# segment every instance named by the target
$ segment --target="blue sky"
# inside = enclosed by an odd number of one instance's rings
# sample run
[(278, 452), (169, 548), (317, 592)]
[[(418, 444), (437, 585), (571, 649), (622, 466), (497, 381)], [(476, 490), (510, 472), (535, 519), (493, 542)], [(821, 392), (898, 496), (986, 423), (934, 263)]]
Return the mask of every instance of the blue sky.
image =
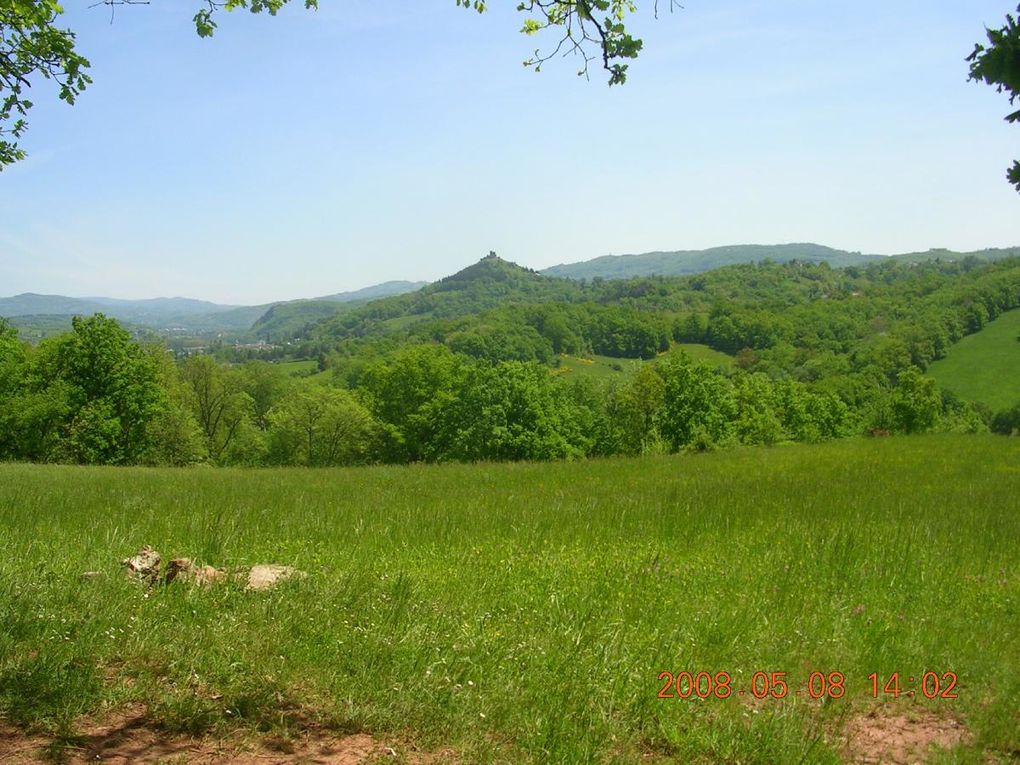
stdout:
[(535, 269), (604, 255), (744, 243), (815, 242), (866, 253), (1020, 245), (1020, 196), (1004, 181), (1005, 168), (1020, 155), (1020, 129), (1002, 121), (1010, 106), (1005, 96), (966, 80), (965, 58), (987, 25), (999, 25), (1013, 3), (1001, 0), (960, 3), (685, 0), (683, 9), (652, 20), (648, 1), (631, 24), (646, 42), (625, 86), (610, 88), (597, 70), (588, 82), (576, 76), (576, 60), (553, 61), (538, 75), (520, 65), (533, 49), (554, 40), (522, 37), (515, 0), (496, 0), (483, 16), (456, 8), (452, 0), (321, 0), (318, 13), (289, 7), (276, 18), (223, 13), (214, 39), (197, 39), (190, 19), (200, 1), (156, 0), (149, 6), (121, 7), (111, 25), (108, 9), (68, 0), (64, 23), (78, 32), (79, 48), (91, 61), (95, 83), (69, 108), (40, 83), (24, 144), (30, 159), (0, 173), (0, 296), (26, 291), (133, 298), (182, 295), (236, 304), (322, 295), (393, 279), (436, 280), (492, 251)]

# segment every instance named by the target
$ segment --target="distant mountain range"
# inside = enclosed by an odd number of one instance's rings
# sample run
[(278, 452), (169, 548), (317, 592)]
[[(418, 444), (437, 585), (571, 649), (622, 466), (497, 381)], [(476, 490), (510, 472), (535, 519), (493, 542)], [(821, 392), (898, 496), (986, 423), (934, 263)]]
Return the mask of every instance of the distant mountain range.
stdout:
[(990, 261), (1020, 254), (1020, 247), (1000, 249), (987, 249), (971, 252), (957, 252), (941, 249), (890, 256), (866, 254), (835, 249), (812, 243), (795, 243), (775, 245), (737, 245), (698, 250), (665, 252), (661, 251), (630, 255), (609, 255), (577, 263), (557, 265), (540, 271), (543, 275), (574, 279), (621, 279), (652, 275), (681, 276), (699, 273), (725, 266), (768, 260), (775, 262), (788, 262), (794, 260), (818, 263), (824, 262), (835, 268), (863, 265), (891, 257), (909, 262), (917, 262), (936, 259), (955, 260), (973, 256)]
[(314, 312), (321, 316), (338, 310), (341, 305), (365, 302), (373, 299), (406, 293), (421, 288), (426, 282), (391, 281), (353, 291), (338, 293), (310, 300), (287, 301), (251, 306), (234, 306), (181, 297), (128, 300), (100, 297), (73, 297), (27, 293), (0, 299), (0, 316), (15, 319), (15, 324), (24, 325), (27, 317), (46, 317), (47, 325), (69, 324), (69, 317), (100, 312), (124, 322), (154, 329), (177, 329), (195, 332), (245, 332), (275, 308), (284, 305), (315, 305)]
[(99, 297), (76, 298), (57, 295), (46, 295), (31, 293), (24, 293), (19, 295), (0, 299), (0, 314), (5, 316), (89, 314), (97, 312), (103, 312), (130, 320), (151, 318), (161, 320), (174, 316), (184, 316), (230, 310), (233, 306), (218, 305), (207, 301), (184, 298), (158, 298), (142, 300), (127, 300)]
[[(180, 297), (128, 300), (99, 297), (78, 298), (28, 293), (0, 299), (0, 316), (11, 318), (20, 327), (31, 325), (51, 331), (70, 324), (70, 316), (102, 312), (124, 322), (141, 327), (197, 333), (222, 332), (264, 338), (284, 338), (309, 324), (368, 301), (415, 292), (426, 286), (426, 282), (390, 281), (353, 291), (337, 293), (307, 300), (284, 301), (251, 306), (233, 306)], [(738, 245), (696, 250), (605, 256), (582, 262), (557, 265), (537, 272), (545, 276), (572, 279), (622, 279), (654, 275), (679, 276), (700, 273), (724, 266), (763, 261), (785, 262), (796, 260), (818, 263), (824, 262), (835, 268), (863, 265), (892, 257), (909, 263), (935, 259), (956, 260), (973, 256), (987, 261), (1020, 255), (1020, 247), (962, 252), (941, 249), (887, 256), (840, 250), (810, 243), (775, 245)], [(440, 291), (449, 287), (478, 264), (435, 284)]]

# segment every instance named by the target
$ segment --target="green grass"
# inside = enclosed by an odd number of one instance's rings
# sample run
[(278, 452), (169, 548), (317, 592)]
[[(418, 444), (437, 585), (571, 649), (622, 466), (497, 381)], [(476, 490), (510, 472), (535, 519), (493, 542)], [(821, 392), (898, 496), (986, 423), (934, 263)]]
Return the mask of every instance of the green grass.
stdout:
[(693, 360), (720, 367), (731, 368), (735, 363), (731, 356), (702, 344), (684, 343), (675, 343), (670, 350), (655, 359), (627, 359), (604, 356), (596, 354), (588, 357), (577, 357), (561, 354), (559, 367), (553, 371), (557, 374), (588, 376), (603, 379), (629, 375), (645, 364), (651, 363), (679, 349), (685, 351)]
[[(0, 720), (67, 736), (76, 718), (115, 705), (145, 702), (151, 719), (167, 728), (198, 733), (236, 726), (280, 732), (315, 721), (339, 730), (408, 736), (425, 748), (452, 747), (465, 762), (555, 762), (838, 763), (835, 733), (848, 715), (872, 708), (869, 673), (957, 672), (959, 700), (899, 702), (946, 711), (962, 719), (974, 735), (951, 761), (979, 763), (1020, 750), (1020, 440), (983, 436), (934, 436), (864, 440), (699, 455), (548, 464), (497, 464), (318, 470), (170, 470), (0, 464)], [(117, 561), (149, 542), (167, 558), (185, 554), (222, 567), (281, 561), (310, 574), (268, 593), (247, 593), (234, 584), (203, 590), (177, 584), (146, 591), (119, 575)], [(660, 671), (726, 671), (744, 688), (754, 671), (787, 671), (791, 687), (802, 688), (812, 670), (845, 672), (849, 696), (823, 704), (801, 696), (750, 704), (741, 699), (686, 701), (656, 699)]]
[(433, 317), (432, 311), (419, 314), (408, 314), (395, 317), (381, 321), (381, 325), (386, 327), (391, 330), (403, 330), (416, 324), (421, 323)]
[(674, 349), (682, 349), (695, 361), (703, 362), (717, 367), (730, 368), (734, 367), (734, 361), (733, 357), (720, 351), (715, 350), (704, 344), (686, 343), (678, 343), (673, 346)]
[(553, 373), (557, 375), (590, 377), (600, 379), (606, 379), (621, 378), (634, 372), (647, 362), (640, 359), (625, 359), (594, 355), (589, 357), (578, 357), (561, 354), (559, 367), (554, 368)]
[(290, 361), (274, 362), (279, 369), (291, 376), (305, 378), (320, 383), (327, 383), (333, 379), (333, 373), (329, 368), (322, 371), (318, 371), (318, 362), (314, 359), (303, 359)]
[(997, 412), (1020, 402), (1020, 343), (1017, 338), (1020, 333), (1020, 308), (1003, 314), (980, 331), (963, 339), (952, 347), (945, 358), (935, 362), (929, 367), (928, 374), (936, 379), (940, 387), (954, 392), (963, 399), (984, 403)]
[(318, 372), (318, 363), (316, 359), (303, 359), (299, 360), (278, 362), (274, 365), (281, 370), (291, 375), (298, 376), (310, 376)]

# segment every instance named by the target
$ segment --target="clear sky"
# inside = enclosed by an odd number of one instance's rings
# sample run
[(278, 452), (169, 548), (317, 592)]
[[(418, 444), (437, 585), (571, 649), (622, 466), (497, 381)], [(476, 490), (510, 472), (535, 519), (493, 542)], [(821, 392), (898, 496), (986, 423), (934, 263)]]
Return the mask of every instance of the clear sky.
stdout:
[(1016, 0), (820, 2), (816, 0), (684, 0), (683, 9), (652, 19), (648, 0), (632, 24), (646, 44), (625, 86), (608, 88), (600, 71), (579, 80), (576, 60), (553, 61), (538, 75), (520, 65), (536, 46), (554, 41), (520, 36), (516, 0), (494, 0), (484, 16), (456, 8), (453, 0), (321, 0), (318, 13), (289, 7), (276, 18), (223, 12), (215, 38), (197, 39), (191, 20), (200, 0), (154, 0), (150, 6), (120, 7), (112, 24), (107, 7), (88, 10), (89, 0), (66, 0), (65, 24), (75, 29), (96, 81), (71, 108), (40, 83), (24, 144), (30, 159), (0, 173), (0, 297), (25, 291), (132, 298), (181, 295), (237, 304), (323, 295), (393, 279), (432, 280), (460, 269), (490, 251), (534, 269), (603, 255), (745, 243), (813, 242), (874, 253), (1020, 245), (1020, 196), (1005, 182), (1005, 168), (1020, 155), (1020, 127), (1006, 125), (1007, 97), (966, 80), (965, 58), (988, 25), (998, 27)]

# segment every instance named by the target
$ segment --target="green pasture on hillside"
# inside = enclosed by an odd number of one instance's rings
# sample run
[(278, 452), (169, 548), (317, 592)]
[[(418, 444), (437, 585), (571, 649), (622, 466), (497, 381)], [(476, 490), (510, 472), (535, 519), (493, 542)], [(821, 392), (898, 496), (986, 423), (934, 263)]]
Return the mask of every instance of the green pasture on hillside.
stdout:
[[(849, 719), (885, 703), (910, 711), (933, 710), (965, 724), (970, 738), (939, 762), (1007, 762), (1020, 748), (1020, 438), (948, 435), (876, 439), (682, 456), (536, 464), (494, 464), (325, 469), (161, 469), (0, 464), (0, 722), (66, 739), (81, 716), (143, 702), (152, 721), (168, 729), (207, 734), (238, 727), (284, 734), (313, 722), (338, 731), (407, 736), (425, 750), (450, 747), (464, 763), (839, 763), (839, 732)], [(274, 561), (295, 566), (309, 574), (266, 593), (247, 592), (234, 583), (202, 589), (179, 583), (147, 590), (122, 576), (117, 563), (147, 542), (168, 558), (185, 555), (227, 569)], [(729, 672), (734, 689), (749, 689), (754, 672), (786, 672), (791, 689), (805, 690), (812, 672), (843, 672), (847, 695), (826, 702), (799, 695), (753, 702), (747, 698), (657, 699), (663, 672)], [(915, 676), (956, 672), (958, 699), (872, 698), (869, 674)]]
[(693, 343), (677, 343), (673, 345), (673, 350), (681, 349), (689, 355), (694, 361), (703, 362), (713, 366), (725, 368), (731, 368), (735, 365), (733, 357), (727, 354), (709, 347), (709, 345)]
[(935, 362), (929, 367), (928, 374), (935, 378), (941, 388), (951, 391), (966, 400), (984, 403), (996, 411), (1006, 409), (1020, 402), (1020, 308), (1005, 313), (976, 333), (965, 337), (951, 348), (945, 358)]
[[(656, 360), (616, 358), (597, 354), (585, 357), (576, 357), (561, 353), (559, 366), (553, 372), (559, 374), (571, 374), (601, 378), (607, 378), (632, 373), (645, 364)], [(688, 343), (675, 343), (670, 350), (658, 357), (660, 358), (673, 352), (684, 351), (695, 361), (702, 362), (716, 367), (731, 368), (734, 363), (733, 357), (702, 344)]]
[(309, 376), (315, 374), (318, 370), (318, 362), (315, 358), (289, 361), (276, 362), (275, 366), (291, 375), (298, 376)]

